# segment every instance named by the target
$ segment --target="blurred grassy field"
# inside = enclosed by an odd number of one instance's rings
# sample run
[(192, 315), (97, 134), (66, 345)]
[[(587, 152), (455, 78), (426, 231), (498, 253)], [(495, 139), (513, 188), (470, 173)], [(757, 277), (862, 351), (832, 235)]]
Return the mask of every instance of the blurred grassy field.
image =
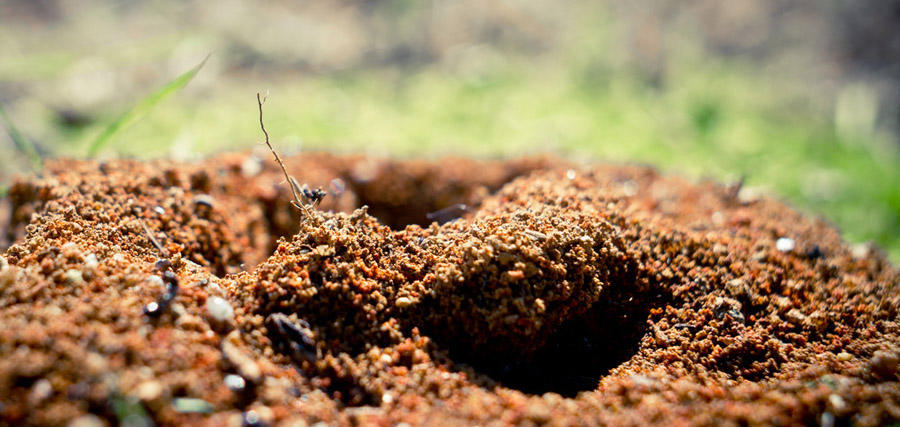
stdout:
[[(893, 136), (878, 132), (866, 116), (853, 115), (867, 106), (866, 93), (845, 95), (834, 118), (807, 105), (795, 82), (768, 74), (755, 65), (709, 57), (687, 43), (676, 60), (668, 61), (662, 84), (622, 63), (601, 27), (546, 55), (509, 54), (478, 46), (460, 52), (453, 61), (407, 65), (384, 64), (325, 72), (229, 69), (229, 56), (213, 51), (210, 63), (184, 91), (163, 102), (135, 125), (115, 135), (104, 155), (189, 158), (220, 151), (247, 149), (260, 141), (254, 93), (271, 91), (265, 110), (267, 127), (281, 151), (324, 150), (410, 157), (448, 154), (490, 157), (552, 153), (577, 160), (649, 163), (667, 171), (731, 182), (745, 176), (745, 185), (768, 190), (812, 214), (823, 215), (841, 228), (850, 242), (874, 241), (887, 250), (896, 264), (900, 259), (900, 153)], [(90, 121), (61, 120), (60, 107), (42, 97), (18, 96), (8, 110), (15, 124), (53, 155), (83, 156), (90, 143), (116, 115), (175, 76), (169, 69), (94, 111)], [(46, 49), (10, 55), (0, 65), (0, 88), (57, 77), (84, 58), (63, 49)], [(94, 55), (112, 68), (171, 61), (173, 51), (184, 39), (167, 35)], [(14, 150), (7, 134), (0, 137), (7, 173), (26, 163)], [(181, 61), (179, 70), (185, 71), (205, 56), (202, 41)]]

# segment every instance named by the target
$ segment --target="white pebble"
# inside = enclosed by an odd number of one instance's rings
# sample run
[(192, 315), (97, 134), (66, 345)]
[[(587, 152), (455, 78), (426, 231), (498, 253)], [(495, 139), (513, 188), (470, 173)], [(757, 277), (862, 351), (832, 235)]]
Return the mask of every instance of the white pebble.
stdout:
[(235, 391), (242, 391), (246, 386), (246, 382), (244, 378), (238, 375), (232, 374), (228, 374), (224, 379), (225, 384), (230, 390)]
[(851, 246), (851, 253), (852, 257), (856, 260), (861, 260), (867, 257), (871, 250), (871, 246), (867, 243), (859, 243)]
[(836, 394), (831, 394), (829, 397), (829, 402), (834, 410), (838, 412), (842, 412), (846, 407), (846, 403), (842, 397)]
[(89, 415), (84, 415), (74, 419), (70, 423), (69, 421), (68, 427), (102, 427), (106, 425), (106, 423), (98, 417), (94, 415), (88, 414)]
[(776, 240), (776, 249), (781, 252), (788, 252), (792, 251), (795, 247), (796, 243), (793, 239), (783, 237)]
[(35, 406), (39, 404), (51, 396), (53, 392), (53, 388), (50, 382), (45, 379), (41, 379), (35, 383), (32, 387), (28, 398), (30, 403)]
[(261, 172), (263, 168), (262, 161), (258, 157), (254, 156), (247, 156), (242, 163), (241, 168), (242, 174), (246, 177), (253, 177), (257, 175)]
[(86, 268), (90, 269), (94, 269), (98, 267), (99, 263), (97, 258), (95, 254), (91, 253), (87, 254), (84, 259), (84, 264)]
[(234, 316), (234, 311), (230, 304), (224, 299), (220, 297), (214, 296), (207, 299), (206, 308), (212, 318), (219, 322), (229, 322), (233, 320)]
[(65, 274), (66, 281), (71, 284), (80, 284), (84, 282), (82, 272), (76, 269), (68, 269)]

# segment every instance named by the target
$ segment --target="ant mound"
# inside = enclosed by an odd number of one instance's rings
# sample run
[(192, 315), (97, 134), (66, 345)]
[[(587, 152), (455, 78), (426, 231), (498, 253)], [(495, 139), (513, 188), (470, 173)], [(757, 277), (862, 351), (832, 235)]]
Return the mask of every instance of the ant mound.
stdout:
[(461, 159), (402, 161), (311, 153), (285, 160), (289, 174), (329, 194), (307, 214), (293, 208), (280, 170), (251, 154), (228, 154), (196, 164), (127, 161), (50, 163), (43, 176), (16, 181), (0, 209), (5, 214), (0, 274), (0, 418), (5, 423), (59, 424), (150, 423), (268, 424), (325, 422), (342, 424), (605, 423), (623, 424), (672, 423), (884, 424), (900, 418), (899, 273), (877, 249), (849, 248), (832, 227), (768, 198), (749, 198), (736, 186), (689, 182), (635, 166), (580, 167), (547, 158), (484, 162)]

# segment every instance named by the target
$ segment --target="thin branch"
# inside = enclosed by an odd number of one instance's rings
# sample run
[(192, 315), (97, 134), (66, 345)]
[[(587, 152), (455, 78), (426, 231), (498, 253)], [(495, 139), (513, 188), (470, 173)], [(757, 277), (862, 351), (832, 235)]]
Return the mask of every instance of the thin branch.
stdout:
[(288, 173), (285, 166), (280, 157), (270, 142), (269, 135), (264, 126), (263, 119), (263, 110), (262, 108), (265, 98), (261, 98), (259, 91), (257, 97), (259, 109), (259, 121), (261, 129), (265, 136), (265, 142), (268, 147), (274, 156), (275, 159), (283, 171), (285, 178), (291, 190), (293, 199), (291, 203), (294, 206), (303, 210), (309, 218), (311, 215), (307, 207), (303, 203), (299, 197), (292, 178)]

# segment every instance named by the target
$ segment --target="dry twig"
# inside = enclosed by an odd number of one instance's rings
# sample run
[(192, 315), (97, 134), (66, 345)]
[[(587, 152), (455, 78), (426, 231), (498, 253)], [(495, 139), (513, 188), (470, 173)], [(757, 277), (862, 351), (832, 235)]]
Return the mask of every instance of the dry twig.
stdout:
[(309, 211), (298, 195), (298, 191), (296, 188), (296, 180), (288, 174), (285, 166), (280, 157), (270, 142), (269, 135), (264, 126), (263, 119), (263, 112), (262, 107), (266, 98), (262, 98), (258, 91), (257, 96), (259, 111), (259, 120), (261, 129), (265, 136), (265, 142), (268, 147), (274, 156), (276, 161), (282, 169), (286, 180), (291, 190), (293, 199), (291, 203), (294, 207), (303, 210), (307, 217), (311, 216)]

